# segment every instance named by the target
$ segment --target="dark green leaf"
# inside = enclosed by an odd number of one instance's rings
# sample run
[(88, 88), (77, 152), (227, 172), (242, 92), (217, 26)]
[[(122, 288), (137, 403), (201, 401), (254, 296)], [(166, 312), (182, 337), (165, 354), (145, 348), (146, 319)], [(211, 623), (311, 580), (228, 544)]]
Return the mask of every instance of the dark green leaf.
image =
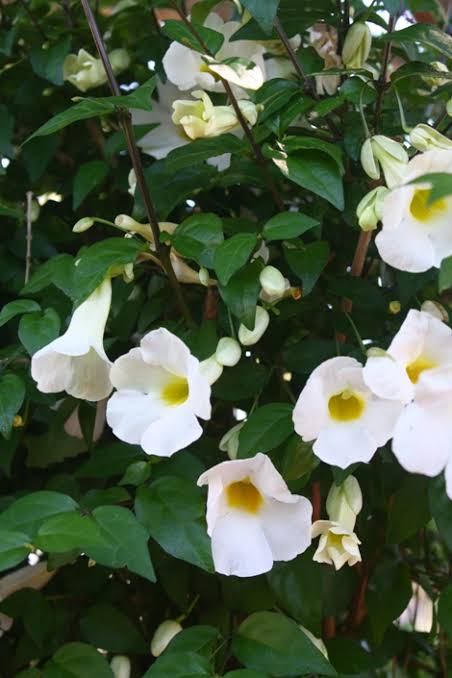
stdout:
[(287, 158), (287, 172), (283, 170), (287, 177), (302, 187), (324, 198), (339, 210), (343, 210), (344, 206), (344, 199), (342, 179), (340, 171), (336, 161), (328, 154), (314, 150), (297, 151)]
[(446, 633), (450, 636), (452, 636), (452, 584), (449, 584), (441, 593), (439, 600), (438, 607), (438, 620), (441, 625)]
[(265, 0), (263, 3), (262, 0), (243, 0), (242, 4), (250, 13), (265, 32), (270, 34), (272, 31), (273, 25), (277, 12), (279, 4), (279, 0)]
[(40, 179), (55, 154), (60, 143), (60, 136), (56, 134), (45, 139), (37, 138), (22, 148), (21, 154), (21, 158), (27, 170), (30, 180), (34, 182)]
[(21, 294), (34, 294), (44, 289), (51, 284), (54, 284), (66, 294), (71, 297), (73, 296), (73, 277), (75, 269), (73, 257), (68, 254), (61, 254), (53, 257), (40, 266), (32, 275), (21, 291)]
[(222, 298), (225, 303), (229, 308), (232, 314), (238, 318), (248, 329), (253, 329), (255, 322), (255, 313), (256, 305), (261, 288), (259, 280), (259, 276), (261, 269), (261, 265), (257, 260), (247, 265), (243, 268), (238, 273), (234, 274), (227, 285), (219, 285), (219, 291)]
[(13, 423), (14, 417), (22, 406), (25, 396), (25, 386), (22, 380), (17, 375), (10, 373), (0, 375), (0, 432), (5, 436), (9, 435)]
[(452, 256), (449, 256), (441, 261), (438, 283), (439, 293), (443, 292), (448, 289), (452, 288)]
[(214, 256), (214, 266), (219, 280), (222, 285), (227, 285), (233, 274), (245, 265), (256, 245), (257, 239), (256, 235), (251, 233), (239, 233), (226, 240), (216, 248)]
[(35, 73), (42, 78), (56, 85), (63, 85), (63, 63), (65, 58), (69, 52), (71, 43), (71, 37), (65, 37), (54, 45), (46, 48), (40, 46), (36, 46), (32, 48), (30, 56), (31, 65)]
[(31, 551), (29, 544), (29, 540), (26, 534), (20, 532), (16, 532), (0, 530), (0, 570), (2, 571), (13, 567), (25, 559)]
[(450, 551), (452, 552), (452, 502), (446, 493), (444, 477), (442, 475), (431, 481), (429, 489), (429, 499), (431, 512), (441, 536)]
[(2, 104), (0, 107), (0, 153), (6, 156), (11, 156), (15, 153), (11, 142), (14, 128), (14, 118), (8, 110), (6, 106)]
[(162, 33), (172, 40), (176, 41), (187, 47), (203, 54), (210, 52), (216, 54), (221, 47), (224, 41), (224, 37), (221, 33), (193, 22), (193, 26), (201, 41), (195, 36), (188, 26), (179, 20), (167, 19), (162, 29)]
[(389, 515), (389, 521), (387, 537), (388, 542), (396, 544), (403, 541), (415, 533), (429, 521), (430, 517), (430, 513), (428, 499), (428, 479), (423, 476), (409, 475), (404, 480), (400, 488), (395, 494), (394, 500)]
[(284, 441), (293, 431), (292, 414), (293, 407), (285, 403), (271, 403), (256, 409), (248, 418), (240, 432), (239, 441), (239, 448), (238, 457), (243, 458), (253, 456), (259, 452), (266, 452), (276, 447)]
[(74, 179), (73, 190), (73, 209), (76, 210), (84, 200), (88, 194), (101, 184), (109, 172), (109, 165), (105, 161), (99, 160), (95, 160), (84, 164), (80, 165)]
[(165, 166), (167, 171), (177, 171), (183, 168), (192, 166), (214, 157), (227, 153), (238, 153), (244, 150), (244, 142), (232, 134), (223, 134), (214, 138), (203, 138), (197, 139), (186, 145), (175, 149), (169, 153), (165, 160)]
[(88, 678), (88, 676), (98, 678), (114, 678), (113, 673), (104, 657), (93, 646), (78, 642), (75, 642), (64, 645), (58, 649), (49, 662), (44, 666), (45, 678)]
[(328, 261), (329, 255), (329, 247), (327, 241), (317, 241), (306, 246), (302, 249), (291, 249), (287, 247), (284, 248), (285, 257), (291, 269), (302, 280), (302, 292), (304, 296), (310, 293), (316, 283)]
[(212, 646), (219, 635), (219, 630), (211, 626), (203, 625), (196, 625), (189, 628), (184, 629), (175, 636), (171, 641), (167, 649), (167, 653), (172, 652), (194, 652), (206, 654), (210, 654)]
[(102, 538), (99, 530), (96, 524), (90, 516), (83, 516), (79, 513), (75, 511), (52, 516), (43, 522), (38, 531), (35, 540), (37, 545), (43, 550), (57, 553), (61, 553), (75, 549), (84, 549), (90, 545), (102, 542)]
[(144, 654), (148, 648), (141, 634), (129, 618), (125, 614), (109, 603), (99, 603), (87, 609), (85, 614), (80, 618), (80, 628), (82, 637), (93, 645), (115, 653), (125, 653), (130, 652)]
[(60, 329), (60, 319), (54, 308), (48, 308), (41, 313), (40, 311), (23, 315), (20, 320), (18, 334), (21, 342), (29, 354), (32, 355), (58, 337)]
[(77, 508), (78, 504), (69, 496), (61, 493), (49, 491), (41, 491), (37, 492), (32, 492), (18, 499), (14, 502), (4, 511), (0, 515), (0, 529), (5, 530), (9, 529), (26, 532), (32, 538), (39, 527), (44, 521), (52, 516), (65, 512), (72, 512)]
[(10, 320), (18, 315), (21, 315), (25, 313), (29, 313), (40, 310), (40, 305), (36, 301), (25, 299), (19, 299), (4, 305), (0, 313), (0, 327), (7, 323)]
[(310, 217), (297, 212), (283, 212), (271, 218), (264, 226), (262, 234), (266, 240), (282, 240), (296, 238), (314, 227), (319, 225), (319, 221)]
[(176, 229), (172, 242), (176, 250), (182, 255), (195, 260), (200, 266), (212, 267), (214, 259), (215, 250), (223, 241), (222, 220), (213, 213), (201, 213), (192, 215), (183, 221)]
[(406, 607), (412, 595), (411, 583), (408, 566), (404, 563), (386, 560), (379, 563), (369, 582), (369, 587), (366, 597), (366, 601), (369, 612), (371, 630), (376, 643), (380, 643), (386, 630), (394, 619), (398, 617)]
[(144, 674), (143, 678), (202, 678), (206, 676), (213, 678), (213, 676), (208, 659), (201, 655), (191, 652), (175, 652), (173, 653), (165, 653), (154, 662), (148, 671)]
[(396, 44), (401, 44), (405, 43), (410, 44), (417, 42), (424, 46), (432, 49), (447, 58), (452, 60), (452, 37), (433, 24), (429, 23), (417, 23), (404, 29), (383, 35), (380, 40), (388, 40)]

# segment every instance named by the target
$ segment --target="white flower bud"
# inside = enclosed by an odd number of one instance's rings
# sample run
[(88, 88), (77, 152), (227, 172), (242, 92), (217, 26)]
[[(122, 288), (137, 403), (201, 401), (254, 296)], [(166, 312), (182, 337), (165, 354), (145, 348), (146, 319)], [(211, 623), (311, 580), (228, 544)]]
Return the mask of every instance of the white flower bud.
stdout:
[(174, 637), (183, 630), (181, 625), (176, 620), (166, 620), (160, 624), (154, 633), (151, 643), (151, 654), (155, 657), (160, 656)]
[(262, 288), (266, 295), (272, 298), (276, 298), (277, 299), (282, 297), (286, 289), (286, 282), (284, 277), (278, 269), (273, 266), (266, 266), (262, 271), (259, 278)]
[(202, 285), (208, 288), (210, 279), (209, 273), (207, 268), (203, 267), (202, 266), (199, 270), (199, 280)]
[(356, 212), (358, 219), (358, 223), (363, 231), (368, 231), (376, 229), (378, 222), (382, 220), (384, 200), (389, 192), (387, 188), (382, 186), (380, 186), (367, 193), (358, 204)]
[(326, 509), (330, 520), (337, 523), (348, 530), (353, 531), (356, 521), (356, 517), (362, 509), (362, 493), (358, 482), (354, 476), (348, 476), (346, 480), (339, 486), (333, 484), (329, 492), (326, 503)]
[(81, 233), (91, 228), (95, 221), (93, 218), (89, 217), (84, 217), (77, 221), (72, 230), (73, 230), (74, 233)]
[(239, 446), (239, 437), (240, 431), (244, 424), (244, 422), (240, 422), (230, 429), (222, 438), (219, 445), (220, 450), (226, 452), (228, 456), (231, 460), (236, 460)]
[(393, 188), (401, 184), (405, 174), (408, 161), (408, 157), (407, 153), (401, 144), (383, 135), (376, 135), (371, 138), (366, 140), (361, 149), (361, 163), (366, 174), (373, 179), (380, 179), (380, 165), (383, 171), (386, 183), (389, 188)]
[(221, 376), (223, 371), (223, 366), (217, 360), (215, 354), (214, 354), (205, 360), (200, 362), (200, 369), (201, 373), (207, 380), (210, 385), (214, 384)]
[(40, 211), (40, 207), (38, 202), (36, 200), (32, 200), (31, 203), (30, 215), (31, 221), (33, 224), (39, 217)]
[(125, 49), (115, 49), (108, 55), (112, 67), (115, 74), (118, 74), (124, 70), (127, 69), (130, 64), (130, 57), (128, 53)]
[(216, 359), (221, 366), (232, 367), (236, 365), (240, 360), (242, 351), (240, 345), (237, 340), (231, 337), (225, 337), (220, 339), (217, 346), (215, 355)]
[(347, 69), (352, 69), (361, 68), (367, 59), (370, 53), (372, 38), (370, 30), (366, 23), (362, 22), (355, 22), (348, 30), (344, 43), (342, 53), (342, 60)]
[(371, 178), (377, 180), (380, 178), (380, 169), (378, 164), (375, 159), (371, 142), (370, 138), (366, 139), (361, 148), (360, 156), (361, 164), (366, 174)]
[(418, 124), (410, 131), (410, 141), (412, 146), (413, 146), (418, 150), (422, 152), (439, 149), (446, 150), (452, 150), (452, 141), (432, 127), (426, 124)]
[(450, 99), (449, 99), (446, 105), (446, 109), (448, 116), (452, 117), (452, 98)]
[(115, 678), (130, 678), (131, 670), (131, 664), (128, 656), (118, 655), (112, 658), (110, 665), (111, 669)]
[(448, 323), (449, 319), (448, 313), (444, 306), (438, 302), (429, 300), (422, 302), (420, 310), (427, 313), (441, 321)]
[(121, 214), (116, 217), (114, 223), (120, 229), (126, 232), (132, 233), (136, 233), (140, 235), (150, 242), (153, 242), (153, 237), (152, 230), (150, 224), (142, 224), (138, 222), (131, 217), (125, 214)]
[(239, 340), (242, 345), (247, 346), (253, 345), (259, 341), (265, 332), (269, 324), (270, 318), (269, 314), (263, 307), (257, 306), (256, 309), (256, 313), (255, 324), (253, 330), (249, 330), (245, 325), (241, 324), (239, 328), (238, 335)]

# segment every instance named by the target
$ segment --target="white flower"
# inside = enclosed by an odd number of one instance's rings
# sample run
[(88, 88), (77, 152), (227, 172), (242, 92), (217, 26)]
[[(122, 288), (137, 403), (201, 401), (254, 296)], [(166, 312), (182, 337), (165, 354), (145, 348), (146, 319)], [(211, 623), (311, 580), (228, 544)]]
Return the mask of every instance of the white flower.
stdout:
[(430, 633), (433, 625), (433, 601), (419, 584), (413, 581), (412, 584), (412, 590), (413, 594), (405, 610), (395, 622), (402, 630), (413, 631), (424, 633)]
[(320, 563), (333, 564), (336, 570), (341, 569), (346, 563), (351, 567), (362, 560), (359, 548), (360, 541), (354, 532), (348, 530), (336, 522), (324, 520), (318, 520), (312, 526), (312, 539), (320, 535), (319, 545), (313, 557), (313, 560)]
[(393, 339), (386, 353), (369, 357), (363, 371), (364, 380), (369, 388), (379, 397), (396, 400), (407, 403), (417, 396), (419, 388), (426, 384), (432, 391), (442, 391), (450, 385), (447, 367), (452, 364), (452, 330), (442, 322), (428, 313), (411, 309), (400, 329)]
[[(198, 88), (209, 91), (224, 92), (223, 84), (214, 73), (210, 71), (209, 65), (204, 61), (201, 54), (177, 42), (172, 42), (163, 59), (163, 65), (168, 79), (182, 91)], [(231, 36), (242, 26), (239, 22), (225, 22), (215, 13), (211, 13), (204, 22), (205, 26), (223, 34), (224, 41), (222, 46), (215, 56), (217, 61), (222, 61), (233, 57), (246, 59), (253, 62), (265, 75), (265, 67), (263, 57), (266, 48), (254, 41), (242, 40), (230, 41)], [(245, 95), (243, 89), (233, 86), (234, 92), (242, 99)]]
[(151, 654), (156, 657), (160, 656), (175, 636), (183, 630), (181, 624), (175, 620), (166, 620), (160, 624), (155, 631), (151, 641)]
[(344, 468), (355, 462), (369, 462), (377, 448), (383, 445), (390, 439), (397, 419), (402, 408), (401, 404), (395, 401), (381, 399), (372, 393), (363, 381), (363, 368), (357, 360), (347, 357), (338, 357), (327, 360), (313, 371), (299, 397), (294, 409), (293, 416), (295, 431), (307, 442), (314, 440), (313, 452), (324, 462)]
[(406, 151), (402, 145), (390, 138), (383, 135), (375, 135), (365, 141), (361, 149), (360, 157), (362, 166), (367, 175), (371, 178), (376, 180), (380, 178), (380, 165), (383, 171), (386, 183), (389, 188), (393, 188), (400, 185), (404, 180), (407, 170), (408, 156)]
[(423, 184), (407, 185), (413, 180), (427, 173), (450, 173), (452, 181), (452, 151), (434, 150), (417, 156), (409, 162), (404, 180), (404, 185), (394, 190), (386, 197), (383, 212), (383, 229), (377, 236), (375, 242), (382, 259), (395, 268), (411, 272), (422, 272), (434, 267), (439, 268), (442, 260), (452, 254), (452, 196), (448, 196), (428, 204), (431, 187), (428, 183)]
[(341, 485), (332, 485), (329, 492), (326, 503), (326, 510), (331, 521), (338, 523), (343, 527), (351, 531), (354, 529), (357, 515), (360, 513), (363, 504), (362, 493), (358, 481), (354, 476), (350, 475), (346, 479)]
[[(77, 55), (71, 54), (66, 57), (63, 64), (63, 77), (78, 89), (83, 92), (106, 83), (107, 79), (106, 73), (101, 60), (94, 57), (84, 49), (80, 49)], [(111, 51), (109, 57), (114, 73), (117, 74), (126, 69), (130, 63), (130, 59), (128, 53), (122, 49)]]
[[(202, 91), (195, 91), (191, 93), (195, 100), (177, 100), (173, 102), (173, 111), (172, 120), (175, 125), (180, 125), (190, 139), (207, 138), (215, 137), (227, 132), (233, 131), (239, 127), (239, 122), (233, 106), (214, 106), (208, 94)], [(243, 100), (237, 103), (246, 121), (252, 126), (257, 122), (257, 108), (251, 101)]]
[[(338, 40), (336, 29), (323, 24), (318, 23), (309, 29), (309, 41), (311, 45), (316, 51), (319, 56), (324, 59), (324, 69), (341, 68), (343, 66), (341, 58), (337, 53)], [(340, 75), (320, 75), (315, 77), (317, 94), (321, 95), (325, 94), (332, 96), (335, 94), (340, 84)]]
[(212, 540), (212, 553), (216, 571), (223, 574), (247, 577), (258, 575), (270, 571), (274, 561), (288, 561), (305, 551), (311, 543), (310, 533), (312, 509), (311, 504), (306, 498), (291, 494), (285, 482), (266, 455), (258, 453), (255, 457), (243, 460), (225, 461), (203, 473), (198, 480), (198, 485), (208, 484), (207, 519), (208, 533)]
[(104, 350), (103, 343), (103, 335), (111, 304), (111, 281), (108, 276), (74, 312), (67, 330), (63, 335), (38, 351), (33, 355), (31, 363), (31, 373), (39, 390), (45, 393), (55, 393), (65, 391), (74, 397), (91, 401), (98, 401), (108, 397), (112, 389), (109, 375), (111, 364)]
[(347, 69), (358, 69), (362, 67), (366, 61), (370, 52), (372, 37), (369, 27), (365, 22), (358, 21), (352, 24), (352, 26), (348, 29), (344, 43), (342, 53), (342, 59)]
[[(97, 442), (103, 433), (106, 421), (106, 413), (107, 399), (104, 399), (97, 402), (95, 419), (92, 437), (93, 441)], [(64, 430), (68, 436), (83, 440), (84, 436), (81, 428), (79, 416), (79, 405), (72, 412), (64, 424)]]
[(242, 324), (239, 326), (238, 337), (241, 344), (245, 346), (253, 345), (261, 339), (268, 327), (270, 319), (269, 313), (262, 306), (257, 306), (256, 309), (255, 323), (253, 329), (249, 330), (246, 326)]
[(273, 266), (265, 266), (260, 273), (259, 279), (262, 289), (266, 296), (276, 299), (280, 299), (284, 294), (286, 290), (290, 285), (286, 286), (286, 280), (279, 270)]
[(223, 372), (223, 365), (219, 363), (217, 359), (215, 353), (200, 363), (200, 370), (201, 374), (207, 381), (209, 385), (214, 384), (221, 376)]
[(186, 447), (202, 435), (202, 429), (198, 422), (197, 416), (207, 420), (211, 417), (210, 387), (206, 378), (201, 374), (199, 361), (191, 354), (184, 342), (163, 327), (150, 332), (142, 338), (139, 348), (134, 348), (116, 360), (111, 369), (111, 382), (117, 390), (110, 399), (107, 406), (107, 422), (119, 439), (132, 444), (140, 444), (146, 453), (161, 456), (169, 456)]

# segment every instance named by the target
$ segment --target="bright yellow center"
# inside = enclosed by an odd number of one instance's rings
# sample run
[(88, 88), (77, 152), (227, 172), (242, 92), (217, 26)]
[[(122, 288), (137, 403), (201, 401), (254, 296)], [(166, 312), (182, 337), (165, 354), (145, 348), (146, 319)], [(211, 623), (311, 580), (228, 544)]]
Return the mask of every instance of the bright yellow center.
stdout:
[(337, 421), (346, 422), (358, 419), (363, 413), (365, 406), (364, 400), (359, 395), (348, 390), (345, 390), (340, 393), (331, 397), (328, 402), (328, 407), (330, 416)]
[(342, 545), (342, 540), (344, 535), (340, 534), (337, 534), (330, 531), (328, 534), (328, 547), (332, 547), (337, 549), (341, 549)]
[(437, 200), (429, 204), (427, 204), (431, 192), (430, 189), (416, 189), (410, 204), (410, 212), (415, 219), (422, 222), (427, 222), (438, 216), (439, 214), (447, 209), (447, 205), (444, 199)]
[(182, 377), (174, 377), (171, 381), (166, 384), (162, 392), (162, 398), (167, 405), (173, 406), (183, 404), (187, 400), (189, 392), (188, 381)]
[(423, 357), (419, 357), (414, 361), (406, 367), (406, 371), (409, 378), (412, 383), (415, 384), (417, 383), (422, 372), (436, 367), (435, 363)]
[(258, 513), (263, 501), (261, 494), (252, 483), (247, 479), (230, 484), (226, 489), (227, 502), (229, 507), (242, 510), (254, 514)]

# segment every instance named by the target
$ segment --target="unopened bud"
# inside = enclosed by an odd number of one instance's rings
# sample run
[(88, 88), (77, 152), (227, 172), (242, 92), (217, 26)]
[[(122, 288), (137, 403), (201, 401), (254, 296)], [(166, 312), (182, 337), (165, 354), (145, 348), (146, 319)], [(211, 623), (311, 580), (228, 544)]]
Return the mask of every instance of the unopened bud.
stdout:
[(95, 221), (93, 218), (89, 217), (84, 217), (77, 221), (72, 230), (73, 230), (74, 233), (81, 233), (91, 228)]
[(378, 223), (382, 218), (384, 201), (389, 191), (386, 187), (380, 186), (367, 193), (358, 204), (356, 212), (359, 225), (363, 231), (368, 231), (376, 229)]
[(361, 163), (366, 174), (373, 179), (380, 179), (380, 166), (382, 168), (387, 186), (392, 188), (401, 184), (405, 174), (408, 161), (408, 157), (407, 153), (401, 144), (383, 135), (376, 135), (365, 141), (361, 149)]
[(210, 385), (214, 384), (221, 376), (223, 371), (223, 366), (217, 360), (215, 354), (214, 354), (208, 358), (200, 363), (200, 370), (201, 374), (205, 377)]
[(36, 200), (32, 200), (31, 202), (30, 209), (30, 218), (32, 223), (34, 223), (39, 217), (40, 212), (40, 208), (39, 204)]
[(444, 150), (452, 150), (452, 141), (432, 127), (426, 124), (418, 124), (410, 131), (410, 139), (411, 145), (415, 147), (418, 150), (422, 152), (439, 149)]
[(362, 509), (362, 493), (358, 482), (354, 476), (348, 476), (344, 482), (338, 486), (333, 484), (329, 492), (326, 503), (326, 510), (331, 521), (339, 523), (341, 527), (343, 527), (350, 531), (353, 531), (356, 523), (356, 517)]
[(199, 271), (199, 280), (202, 285), (206, 287), (210, 286), (209, 285), (210, 278), (208, 270), (204, 267), (201, 267)]
[(438, 302), (429, 300), (422, 302), (420, 310), (431, 315), (441, 321), (448, 323), (449, 319), (448, 313), (444, 306)]
[(128, 53), (125, 49), (114, 49), (108, 56), (113, 69), (114, 73), (117, 74), (128, 68), (130, 64), (130, 57)]
[(130, 678), (131, 670), (131, 664), (129, 658), (126, 656), (118, 655), (112, 658), (110, 663), (110, 667), (115, 678)]
[(151, 641), (151, 652), (154, 657), (160, 656), (174, 637), (183, 630), (181, 625), (176, 620), (166, 620), (159, 625), (155, 632)]
[(256, 311), (255, 322), (253, 330), (249, 330), (245, 325), (241, 324), (239, 328), (238, 335), (239, 340), (242, 345), (247, 346), (253, 345), (259, 341), (265, 332), (269, 324), (270, 318), (269, 314), (263, 307), (257, 306)]
[(153, 237), (152, 230), (150, 224), (142, 224), (138, 222), (131, 217), (125, 214), (121, 214), (116, 217), (114, 222), (117, 227), (127, 233), (136, 233), (140, 235), (150, 242), (153, 242)]
[(129, 283), (133, 281), (134, 279), (134, 267), (132, 262), (126, 264), (123, 269), (122, 276), (125, 283)]
[(400, 301), (396, 300), (394, 300), (389, 303), (388, 308), (389, 312), (394, 315), (398, 314), (401, 310), (401, 305)]
[(448, 115), (448, 116), (452, 117), (452, 98), (450, 99), (449, 99), (446, 105), (446, 111)]
[(215, 355), (216, 359), (221, 366), (234, 367), (240, 360), (242, 351), (240, 345), (237, 340), (231, 337), (225, 337), (220, 339), (217, 346)]
[(348, 30), (344, 43), (342, 53), (342, 60), (347, 69), (352, 69), (361, 68), (367, 59), (371, 48), (372, 36), (369, 28), (365, 22), (355, 22)]
[(236, 460), (239, 446), (239, 437), (240, 431), (244, 424), (244, 422), (241, 422), (230, 429), (222, 438), (219, 445), (220, 450), (226, 452), (228, 456), (231, 460)]
[(284, 277), (278, 269), (273, 266), (265, 266), (262, 271), (259, 278), (261, 286), (266, 295), (272, 298), (280, 298), (284, 293), (286, 289), (286, 282)]

